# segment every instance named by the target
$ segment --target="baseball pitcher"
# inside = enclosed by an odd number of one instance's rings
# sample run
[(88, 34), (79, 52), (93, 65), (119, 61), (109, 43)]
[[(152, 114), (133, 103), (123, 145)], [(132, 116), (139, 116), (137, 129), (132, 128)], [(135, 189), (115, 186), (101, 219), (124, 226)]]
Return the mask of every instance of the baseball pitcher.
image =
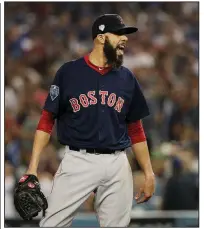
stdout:
[[(45, 214), (40, 223), (41, 227), (70, 227), (74, 217), (79, 208), (94, 191), (95, 195), (95, 210), (101, 227), (125, 227), (129, 226), (133, 197), (133, 183), (132, 172), (126, 154), (126, 149), (131, 146), (136, 158), (144, 173), (145, 177), (144, 184), (135, 197), (138, 203), (146, 202), (154, 193), (155, 180), (150, 160), (146, 139), (141, 120), (149, 114), (147, 103), (136, 78), (131, 71), (122, 65), (124, 52), (128, 39), (126, 35), (138, 31), (136, 27), (126, 26), (120, 16), (115, 14), (105, 14), (96, 19), (92, 27), (93, 48), (90, 53), (78, 59), (64, 63), (57, 72), (49, 91), (35, 135), (31, 160), (27, 172), (20, 180), (16, 188), (14, 195), (15, 206), (22, 218), (30, 220), (43, 210)], [(57, 125), (57, 133), (59, 142), (65, 146), (65, 153), (60, 165), (53, 179), (53, 186), (47, 201), (41, 191), (37, 176), (37, 170), (41, 154), (48, 141), (55, 121)]]

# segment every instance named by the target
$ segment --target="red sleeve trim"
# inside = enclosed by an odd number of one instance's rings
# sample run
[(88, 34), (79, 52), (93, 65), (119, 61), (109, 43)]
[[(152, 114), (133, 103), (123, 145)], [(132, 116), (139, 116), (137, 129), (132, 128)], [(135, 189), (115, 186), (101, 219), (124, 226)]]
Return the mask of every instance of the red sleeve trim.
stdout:
[(131, 140), (132, 144), (136, 144), (137, 143), (146, 141), (146, 137), (144, 131), (141, 120), (140, 120), (138, 121), (137, 121), (133, 123), (128, 124), (128, 134)]
[(53, 126), (54, 126), (54, 121), (52, 113), (45, 110), (43, 110), (42, 113), (40, 120), (38, 124), (37, 130), (40, 130), (45, 132), (51, 134)]

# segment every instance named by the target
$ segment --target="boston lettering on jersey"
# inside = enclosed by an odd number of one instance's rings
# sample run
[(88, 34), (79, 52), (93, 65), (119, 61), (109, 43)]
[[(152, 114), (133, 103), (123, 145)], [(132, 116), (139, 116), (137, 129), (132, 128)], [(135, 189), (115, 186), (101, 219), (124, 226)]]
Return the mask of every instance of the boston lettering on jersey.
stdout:
[(103, 68), (92, 65), (86, 55), (85, 57), (63, 64), (57, 72), (45, 103), (44, 109), (52, 113), (56, 119), (58, 140), (61, 144), (74, 146), (80, 148), (106, 148), (116, 150), (122, 149), (131, 146), (131, 142), (127, 130), (127, 124), (134, 122), (143, 118), (149, 114), (148, 106), (140, 87), (134, 75), (126, 68), (122, 66), (118, 69)]
[(73, 109), (73, 112), (77, 112), (80, 111), (81, 107), (81, 106), (85, 108), (89, 107), (91, 105), (95, 105), (99, 102), (102, 104), (103, 105), (107, 104), (110, 107), (114, 107), (114, 108), (117, 112), (121, 112), (124, 102), (124, 101), (125, 100), (120, 97), (117, 98), (117, 95), (114, 93), (110, 93), (109, 95), (108, 91), (104, 91), (100, 90), (99, 89), (100, 101), (98, 101), (96, 97), (95, 98), (96, 92), (97, 91), (90, 91), (86, 94), (81, 94), (80, 93), (79, 98), (72, 98), (69, 100)]

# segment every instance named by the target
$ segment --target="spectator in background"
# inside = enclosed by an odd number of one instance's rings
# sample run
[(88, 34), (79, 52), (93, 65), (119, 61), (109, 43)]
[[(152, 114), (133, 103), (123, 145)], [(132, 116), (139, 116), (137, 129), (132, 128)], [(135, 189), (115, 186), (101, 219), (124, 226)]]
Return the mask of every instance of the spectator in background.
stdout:
[[(162, 206), (162, 210), (199, 210), (199, 180), (198, 169), (197, 161), (194, 150), (193, 149), (184, 147), (185, 148), (181, 148), (177, 155), (174, 155), (172, 159), (172, 168), (173, 172), (172, 176), (168, 179), (165, 187)], [(199, 225), (198, 218), (192, 219), (182, 218), (182, 217), (175, 220), (175, 227), (196, 227)]]
[(181, 148), (177, 155), (174, 155), (172, 159), (172, 168), (173, 172), (172, 176), (167, 181), (164, 193), (164, 196), (162, 208), (164, 210), (197, 210), (199, 202), (198, 195), (199, 190), (198, 185), (198, 169), (194, 166), (195, 162), (195, 155), (192, 149)]
[(5, 218), (13, 218), (17, 216), (17, 214), (13, 204), (13, 191), (15, 186), (14, 167), (7, 161), (5, 161), (5, 201), (6, 205), (5, 212)]

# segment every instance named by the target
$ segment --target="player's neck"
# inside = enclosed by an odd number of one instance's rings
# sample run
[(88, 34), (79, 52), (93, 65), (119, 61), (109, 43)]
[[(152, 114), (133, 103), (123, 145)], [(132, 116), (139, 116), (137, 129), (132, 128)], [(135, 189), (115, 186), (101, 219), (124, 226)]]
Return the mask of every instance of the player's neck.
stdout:
[(94, 48), (90, 54), (89, 57), (89, 61), (96, 66), (101, 67), (108, 67), (110, 66), (106, 64), (107, 60), (104, 54), (102, 49), (98, 49)]

